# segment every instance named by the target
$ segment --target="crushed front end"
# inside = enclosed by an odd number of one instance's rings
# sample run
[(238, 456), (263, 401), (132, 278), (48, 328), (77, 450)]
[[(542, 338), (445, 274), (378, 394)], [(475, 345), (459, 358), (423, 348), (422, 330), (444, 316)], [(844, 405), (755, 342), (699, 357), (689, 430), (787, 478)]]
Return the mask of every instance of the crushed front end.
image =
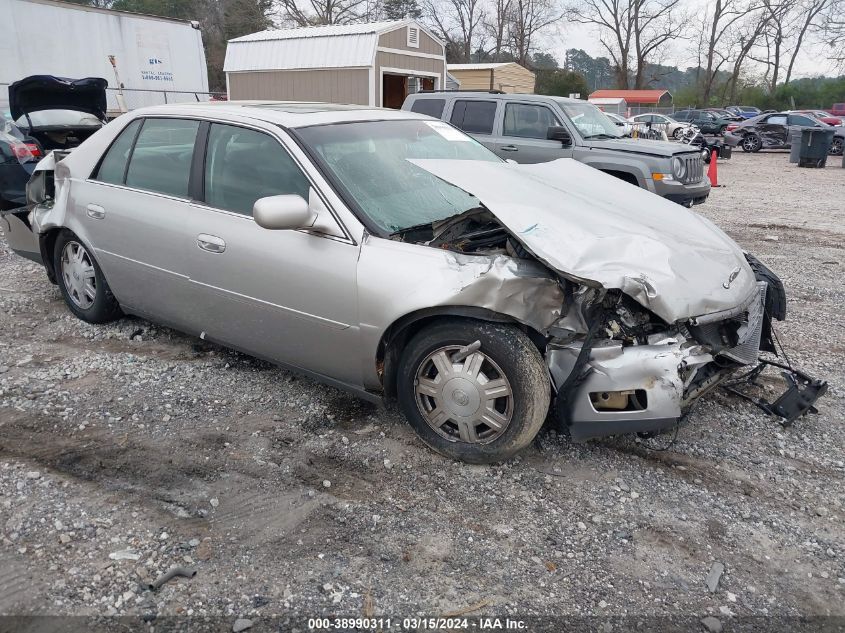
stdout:
[(567, 313), (559, 320), (545, 354), (556, 393), (555, 410), (559, 420), (575, 441), (626, 433), (652, 433), (669, 430), (681, 425), (696, 399), (721, 384), (788, 424), (807, 412), (815, 412), (814, 403), (826, 391), (827, 385), (781, 363), (773, 363), (782, 370), (788, 390), (773, 403), (751, 396), (740, 388), (750, 380), (752, 384), (772, 361), (759, 361), (759, 351), (777, 352), (770, 320), (785, 318), (785, 295), (779, 279), (751, 256), (747, 256), (758, 280), (752, 292), (734, 308), (693, 318), (669, 326), (620, 292), (591, 289), (576, 293)]

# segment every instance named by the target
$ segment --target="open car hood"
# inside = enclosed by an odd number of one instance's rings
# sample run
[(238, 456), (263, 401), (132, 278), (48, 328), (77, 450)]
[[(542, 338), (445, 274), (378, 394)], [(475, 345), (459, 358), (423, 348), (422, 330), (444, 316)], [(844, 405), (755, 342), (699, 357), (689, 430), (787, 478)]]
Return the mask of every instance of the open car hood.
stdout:
[(669, 323), (735, 308), (755, 290), (755, 277), (739, 246), (711, 222), (681, 206), (568, 158), (540, 164), (514, 164), (476, 161), (415, 159), (410, 162), (475, 196), (538, 260), (567, 278), (622, 291)]
[(89, 113), (105, 121), (107, 104), (106, 95), (107, 80), (100, 78), (69, 79), (47, 75), (33, 75), (25, 78), (11, 84), (8, 89), (10, 110), (13, 120), (17, 120), (28, 113), (45, 110), (57, 109), (72, 110)]

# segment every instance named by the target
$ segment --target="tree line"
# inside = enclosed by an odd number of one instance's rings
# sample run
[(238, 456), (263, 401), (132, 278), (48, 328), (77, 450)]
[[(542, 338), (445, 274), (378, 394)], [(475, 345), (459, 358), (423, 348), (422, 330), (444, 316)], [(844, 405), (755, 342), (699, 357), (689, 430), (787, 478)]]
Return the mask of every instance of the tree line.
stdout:
[[(698, 105), (733, 102), (748, 93), (759, 99), (785, 94), (794, 80), (797, 59), (812, 46), (822, 50), (820, 61), (831, 62), (845, 71), (845, 0), (713, 0), (697, 8), (687, 0), (72, 0), (78, 3), (200, 21), (206, 51), (210, 84), (216, 91), (226, 87), (222, 69), (227, 39), (268, 28), (353, 23), (414, 17), (445, 42), (449, 63), (515, 61), (538, 72), (538, 90), (561, 94), (588, 92), (601, 87), (635, 89), (658, 87), (679, 91)], [(580, 50), (569, 49), (564, 60), (557, 60), (547, 52), (557, 42), (566, 41), (567, 30), (588, 28), (604, 54), (595, 58)], [(667, 59), (685, 57), (692, 63), (684, 71), (666, 63)]]

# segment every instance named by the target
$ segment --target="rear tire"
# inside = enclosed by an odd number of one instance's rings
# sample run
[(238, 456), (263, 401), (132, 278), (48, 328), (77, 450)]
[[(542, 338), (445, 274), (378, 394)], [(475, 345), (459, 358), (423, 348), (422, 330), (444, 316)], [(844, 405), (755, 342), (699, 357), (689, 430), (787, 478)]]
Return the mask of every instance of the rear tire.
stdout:
[(90, 249), (70, 230), (64, 229), (59, 234), (54, 245), (54, 268), (58, 285), (64, 300), (68, 307), (77, 317), (86, 322), (98, 324), (110, 322), (122, 317), (122, 311)]
[(744, 152), (749, 153), (755, 153), (759, 151), (762, 147), (762, 142), (759, 136), (755, 134), (746, 134), (741, 142), (741, 146)]
[(834, 137), (829, 150), (829, 155), (843, 155), (843, 139), (838, 137)]
[[(550, 402), (550, 383), (546, 366), (538, 350), (525, 333), (512, 326), (472, 320), (455, 320), (439, 322), (421, 331), (406, 346), (398, 367), (397, 390), (400, 407), (417, 434), (432, 449), (450, 458), (476, 464), (496, 463), (507, 459), (531, 443), (544, 423)], [(480, 340), (481, 348), (462, 360), (453, 360), (458, 349)]]

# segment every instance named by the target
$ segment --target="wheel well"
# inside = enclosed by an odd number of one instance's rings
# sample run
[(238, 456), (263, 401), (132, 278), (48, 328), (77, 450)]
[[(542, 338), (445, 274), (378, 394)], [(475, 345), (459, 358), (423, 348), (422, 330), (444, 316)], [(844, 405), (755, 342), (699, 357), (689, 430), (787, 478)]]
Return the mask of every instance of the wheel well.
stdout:
[(636, 176), (632, 173), (615, 170), (601, 170), (607, 174), (613, 176), (628, 183), (639, 187), (639, 183)]
[(54, 284), (57, 284), (56, 273), (54, 268), (53, 253), (56, 240), (58, 236), (63, 229), (59, 227), (49, 230), (45, 233), (39, 235), (39, 246), (42, 259), (49, 281)]
[(403, 316), (387, 328), (380, 341), (377, 350), (376, 364), (380, 374), (385, 396), (394, 397), (396, 393), (396, 372), (401, 354), (406, 345), (416, 334), (437, 322), (448, 320), (472, 320), (511, 324), (525, 332), (543, 355), (547, 338), (537, 331), (516, 321), (510, 316), (482, 308), (473, 307), (451, 306), (450, 307), (425, 309)]

